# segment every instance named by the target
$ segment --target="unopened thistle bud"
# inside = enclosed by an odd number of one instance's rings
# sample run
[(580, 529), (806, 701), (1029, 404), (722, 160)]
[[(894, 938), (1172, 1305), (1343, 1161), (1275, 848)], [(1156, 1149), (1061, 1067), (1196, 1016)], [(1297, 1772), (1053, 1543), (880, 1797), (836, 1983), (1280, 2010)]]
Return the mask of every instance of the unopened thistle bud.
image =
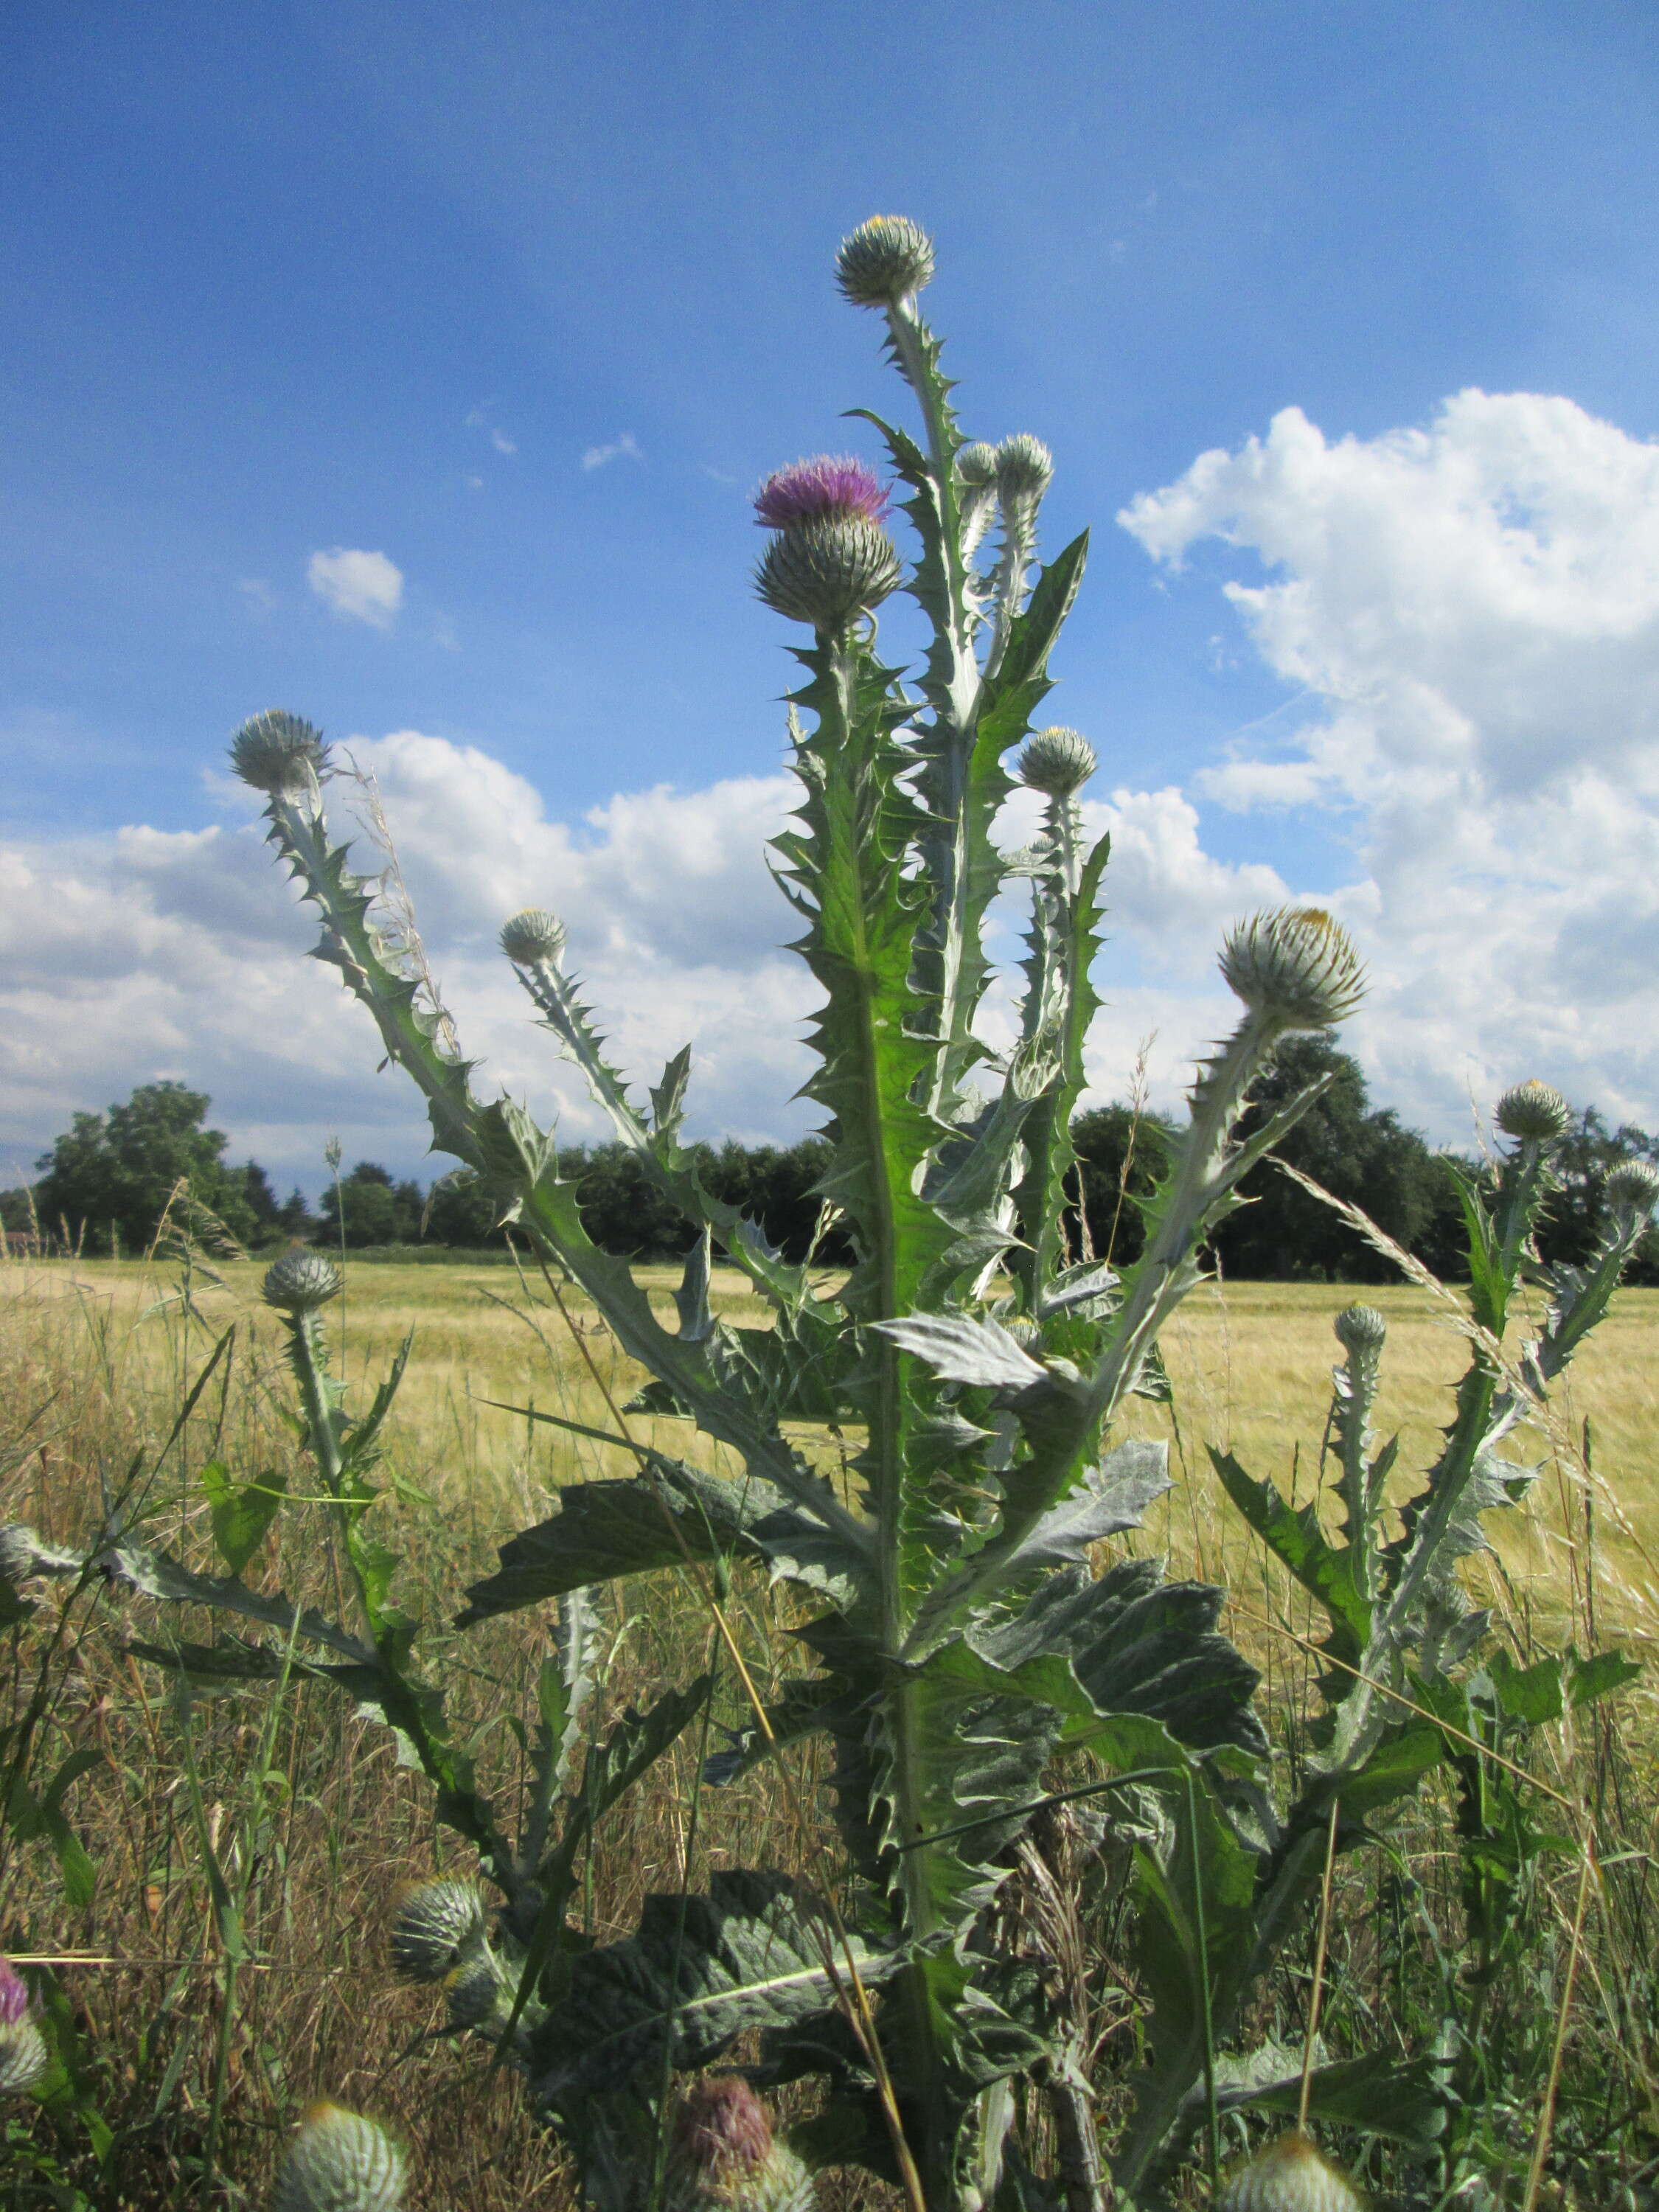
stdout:
[(894, 305), (924, 288), (934, 275), (935, 261), (933, 240), (916, 223), (903, 216), (878, 216), (861, 224), (842, 241), (836, 257), (837, 282), (843, 296), (854, 305), (878, 308)]
[(1572, 1124), (1572, 1111), (1566, 1100), (1552, 1086), (1534, 1079), (1508, 1090), (1499, 1100), (1494, 1115), (1498, 1127), (1507, 1134), (1522, 1141), (1549, 1142), (1560, 1139)]
[(775, 2139), (766, 2106), (749, 2085), (737, 2075), (698, 2081), (686, 2091), (676, 2116), (665, 2168), (664, 2199), (665, 2212), (810, 2212), (817, 2199), (811, 2174), (798, 2156)]
[(483, 1902), (471, 1884), (453, 1878), (444, 1878), (411, 1886), (401, 1895), (388, 1942), (394, 1971), (417, 1984), (441, 1982), (483, 1945), (487, 1930)]
[(1333, 1326), (1338, 1339), (1349, 1352), (1358, 1353), (1379, 1352), (1387, 1334), (1387, 1320), (1380, 1310), (1369, 1305), (1354, 1304), (1345, 1309), (1335, 1317)]
[(508, 1996), (500, 1964), (486, 1946), (462, 1958), (444, 1979), (451, 2021), (458, 2027), (486, 2028), (501, 2016), (502, 2000)]
[(325, 2100), (307, 2106), (300, 2130), (281, 2166), (272, 2201), (272, 2212), (400, 2212), (404, 2202), (405, 2166), (403, 2151), (393, 2136), (380, 2124)]
[(1283, 908), (1257, 915), (1234, 929), (1224, 942), (1219, 964), (1224, 981), (1249, 1009), (1273, 1020), (1282, 1030), (1316, 1030), (1331, 1026), (1353, 1010), (1364, 994), (1364, 970), (1345, 932), (1321, 908)]
[(1036, 498), (1046, 491), (1053, 477), (1053, 457), (1047, 445), (1030, 434), (1018, 434), (1003, 441), (996, 450), (996, 478), (999, 490), (1005, 500)]
[(233, 769), (244, 782), (273, 795), (286, 795), (307, 789), (328, 765), (328, 751), (320, 734), (309, 722), (281, 710), (270, 710), (246, 720), (234, 738), (230, 750)]
[(1632, 1158), (1613, 1167), (1605, 1178), (1602, 1194), (1607, 1204), (1619, 1214), (1632, 1219), (1649, 1214), (1659, 1199), (1659, 1168), (1646, 1161)]
[(557, 962), (563, 949), (566, 933), (562, 923), (550, 912), (541, 909), (525, 909), (512, 917), (501, 929), (499, 941), (507, 958), (520, 966), (532, 966), (541, 961)]
[(1361, 2212), (1361, 2198), (1340, 2167), (1323, 2155), (1300, 2130), (1291, 2130), (1261, 2149), (1231, 2176), (1216, 2201), (1218, 2212)]
[(995, 483), (998, 466), (998, 450), (988, 442), (975, 441), (962, 447), (956, 457), (956, 467), (958, 477), (964, 484), (976, 489), (990, 487)]
[(47, 2069), (50, 2061), (49, 2049), (32, 2014), (30, 1995), (27, 1985), (5, 1958), (0, 1958), (0, 2096), (20, 2095), (33, 2087)]
[(840, 630), (854, 617), (871, 611), (895, 590), (902, 575), (896, 548), (880, 527), (860, 514), (843, 514), (783, 529), (772, 540), (756, 572), (756, 588), (763, 602), (787, 617), (809, 623), (821, 634)]
[(1029, 787), (1054, 797), (1069, 797), (1095, 774), (1097, 763), (1092, 746), (1077, 731), (1060, 726), (1051, 726), (1032, 734), (1020, 756), (1018, 765), (1021, 779)]
[(262, 1285), (264, 1300), (277, 1310), (297, 1316), (316, 1310), (338, 1295), (343, 1283), (339, 1268), (324, 1255), (312, 1250), (296, 1249), (282, 1255), (267, 1271)]

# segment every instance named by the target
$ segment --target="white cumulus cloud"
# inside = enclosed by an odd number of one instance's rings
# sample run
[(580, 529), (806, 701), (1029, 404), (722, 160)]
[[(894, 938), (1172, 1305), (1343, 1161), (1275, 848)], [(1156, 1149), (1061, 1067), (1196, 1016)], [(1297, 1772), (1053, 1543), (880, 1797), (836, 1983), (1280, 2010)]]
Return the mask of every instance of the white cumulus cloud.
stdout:
[(644, 456), (633, 433), (623, 431), (612, 441), (589, 447), (582, 454), (580, 465), (584, 471), (590, 472), (605, 466), (620, 456), (642, 463)]
[(1445, 402), (1428, 428), (1330, 441), (1295, 407), (1276, 416), (1265, 439), (1201, 455), (1176, 483), (1135, 500), (1119, 519), (1157, 561), (1175, 570), (1194, 544), (1211, 538), (1256, 556), (1269, 578), (1224, 587), (1262, 659), (1318, 705), (1283, 738), (1260, 728), (1197, 779), (1200, 794), (1233, 808), (1310, 808), (1342, 821), (1356, 858), (1354, 879), (1331, 899), (1360, 936), (1374, 975), (1370, 1000), (1351, 1031), (1382, 1092), (1449, 1138), (1468, 1128), (1468, 1096), (1535, 1073), (1613, 1113), (1653, 1121), (1659, 1110), (1659, 448), (1590, 416), (1566, 398), (1468, 391)]
[(402, 573), (383, 551), (336, 547), (329, 550), (313, 552), (307, 565), (307, 580), (312, 590), (340, 617), (359, 620), (382, 630), (391, 629), (401, 605), (404, 580)]

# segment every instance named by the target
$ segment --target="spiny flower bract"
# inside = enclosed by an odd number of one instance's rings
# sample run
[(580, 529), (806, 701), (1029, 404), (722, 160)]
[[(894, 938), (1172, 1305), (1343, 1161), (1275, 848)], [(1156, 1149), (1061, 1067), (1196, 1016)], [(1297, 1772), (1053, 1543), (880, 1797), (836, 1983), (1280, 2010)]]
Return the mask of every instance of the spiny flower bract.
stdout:
[(1097, 763), (1094, 750), (1078, 731), (1062, 726), (1052, 726), (1031, 734), (1017, 763), (1022, 781), (1029, 787), (1051, 796), (1067, 797), (1080, 787), (1095, 773)]
[(1561, 1093), (1547, 1084), (1535, 1079), (1511, 1087), (1499, 1098), (1494, 1117), (1500, 1130), (1518, 1139), (1547, 1143), (1565, 1135), (1573, 1119), (1571, 1107)]
[(841, 514), (781, 530), (773, 538), (756, 571), (756, 588), (763, 602), (786, 617), (811, 624), (820, 633), (839, 630), (855, 616), (870, 611), (895, 590), (902, 576), (896, 548), (881, 528), (860, 514)]
[(282, 710), (268, 710), (245, 721), (233, 739), (229, 752), (234, 770), (246, 782), (274, 796), (306, 789), (328, 765), (328, 750), (319, 732), (304, 720)]
[(404, 2197), (405, 2169), (403, 2150), (390, 2132), (377, 2122), (325, 2100), (307, 2107), (299, 2132), (283, 2161), (272, 2200), (272, 2212), (401, 2212)]
[(410, 1887), (399, 1899), (388, 1943), (394, 1971), (417, 1983), (440, 1982), (483, 1942), (487, 1927), (483, 1900), (471, 1884), (450, 1876)]
[(1358, 1304), (1344, 1309), (1335, 1318), (1333, 1326), (1339, 1340), (1351, 1352), (1379, 1350), (1387, 1334), (1387, 1319), (1378, 1309)]
[(520, 966), (531, 966), (540, 961), (556, 961), (563, 948), (566, 933), (562, 921), (549, 910), (531, 908), (523, 910), (510, 918), (500, 931), (499, 942), (507, 957)]
[(842, 240), (836, 259), (837, 282), (844, 297), (855, 305), (884, 308), (915, 294), (932, 281), (935, 265), (933, 240), (917, 224), (904, 216), (877, 216), (864, 222)]
[(1219, 964), (1224, 981), (1247, 1006), (1286, 1030), (1316, 1030), (1331, 1026), (1353, 1010), (1364, 994), (1364, 971), (1346, 933), (1322, 908), (1285, 908), (1260, 913), (1237, 926), (1224, 941)]
[(782, 529), (833, 515), (860, 515), (871, 522), (880, 522), (887, 509), (887, 491), (880, 479), (862, 460), (850, 455), (822, 455), (799, 460), (770, 474), (754, 500), (757, 524), (769, 529)]
[(956, 472), (964, 484), (975, 488), (984, 488), (994, 484), (996, 479), (998, 461), (997, 449), (988, 442), (981, 441), (964, 445), (956, 455)]
[(1659, 1197), (1659, 1168), (1646, 1161), (1633, 1159), (1620, 1163), (1608, 1172), (1603, 1185), (1603, 1199), (1614, 1211), (1632, 1215), (1650, 1213)]
[(273, 1308), (296, 1315), (313, 1310), (337, 1297), (343, 1282), (339, 1268), (325, 1255), (313, 1250), (297, 1249), (283, 1255), (267, 1271), (263, 1282), (263, 1297)]
[(1299, 2130), (1292, 2129), (1258, 2152), (1229, 2178), (1216, 2201), (1218, 2212), (1361, 2212), (1361, 2199), (1345, 2173)]
[(1018, 434), (1003, 441), (996, 450), (996, 477), (999, 490), (1004, 498), (1032, 498), (1045, 492), (1053, 478), (1054, 466), (1051, 451), (1042, 441), (1029, 434)]
[(0, 2096), (22, 2094), (40, 2080), (50, 2063), (50, 2051), (42, 2033), (32, 2015), (31, 1996), (27, 1984), (7, 1959), (0, 1956)]

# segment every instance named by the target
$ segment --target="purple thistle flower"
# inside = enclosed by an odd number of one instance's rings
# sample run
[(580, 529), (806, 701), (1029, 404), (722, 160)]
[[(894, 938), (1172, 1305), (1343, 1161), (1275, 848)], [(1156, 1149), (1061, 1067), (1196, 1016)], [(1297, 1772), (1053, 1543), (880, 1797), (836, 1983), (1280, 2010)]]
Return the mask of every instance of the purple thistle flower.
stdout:
[(0, 2027), (9, 2027), (22, 2020), (29, 2011), (31, 2000), (28, 1987), (8, 1960), (0, 1956)]
[(776, 531), (833, 516), (856, 516), (878, 524), (887, 512), (886, 489), (871, 469), (854, 456), (821, 455), (789, 465), (769, 477), (754, 500), (758, 525)]

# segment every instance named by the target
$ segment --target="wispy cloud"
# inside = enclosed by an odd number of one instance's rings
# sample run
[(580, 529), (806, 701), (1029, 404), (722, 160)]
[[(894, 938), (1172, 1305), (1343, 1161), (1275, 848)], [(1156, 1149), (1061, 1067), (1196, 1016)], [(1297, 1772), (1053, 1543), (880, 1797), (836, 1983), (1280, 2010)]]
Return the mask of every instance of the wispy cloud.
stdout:
[(515, 455), (519, 450), (517, 441), (492, 419), (490, 402), (470, 410), (464, 418), (465, 427), (484, 431), (495, 452), (504, 456)]
[(516, 442), (498, 428), (492, 427), (489, 434), (493, 446), (497, 452), (504, 455), (514, 455), (519, 451)]
[(362, 621), (383, 631), (391, 629), (403, 600), (404, 574), (382, 551), (337, 547), (312, 554), (307, 571), (310, 588), (340, 617)]
[(273, 612), (277, 603), (276, 595), (268, 581), (260, 577), (243, 577), (236, 580), (235, 588), (249, 609), (261, 616)]
[(644, 457), (633, 433), (624, 431), (615, 441), (587, 448), (581, 456), (581, 467), (586, 471), (591, 471), (605, 466), (618, 457), (625, 457), (638, 462), (643, 462)]

